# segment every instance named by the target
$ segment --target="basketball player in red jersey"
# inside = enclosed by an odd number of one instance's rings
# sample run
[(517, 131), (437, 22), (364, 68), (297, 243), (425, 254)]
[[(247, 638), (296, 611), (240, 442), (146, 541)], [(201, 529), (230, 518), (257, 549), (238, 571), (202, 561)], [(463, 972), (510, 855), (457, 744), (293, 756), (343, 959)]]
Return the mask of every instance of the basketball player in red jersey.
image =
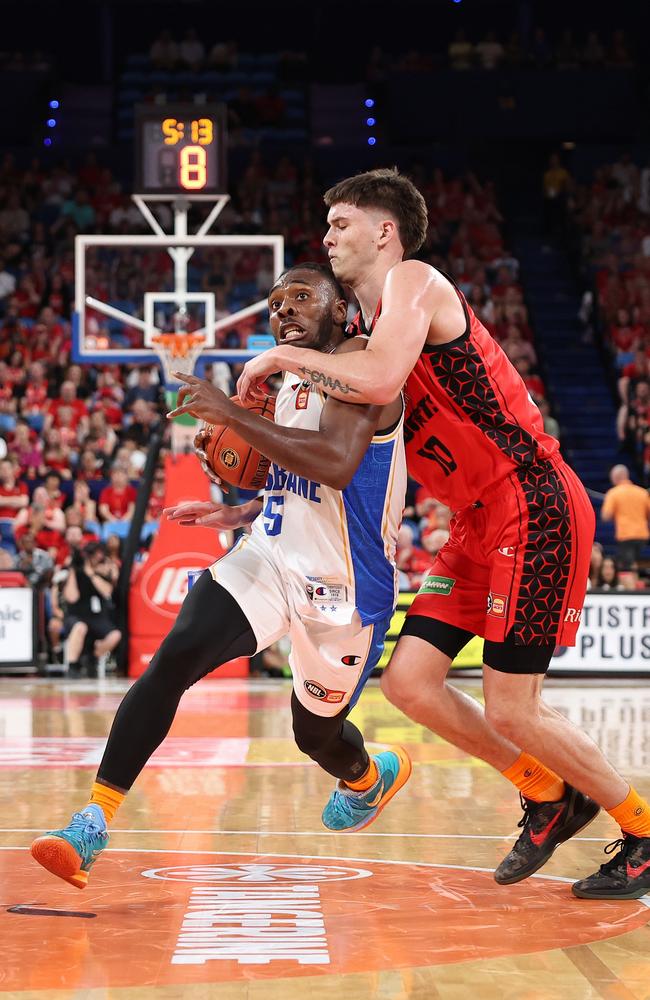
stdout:
[[(470, 754), (489, 762), (520, 790), (524, 811), (521, 836), (494, 874), (500, 884), (516, 883), (541, 868), (557, 846), (586, 826), (603, 806), (623, 829), (618, 851), (597, 873), (573, 885), (575, 895), (593, 898), (637, 898), (650, 890), (650, 806), (611, 766), (599, 749), (584, 733), (544, 703), (540, 690), (556, 644), (574, 645), (585, 593), (594, 527), (594, 513), (581, 483), (560, 456), (558, 442), (544, 432), (541, 416), (508, 358), (478, 320), (451, 279), (424, 262), (406, 259), (423, 244), (428, 223), (425, 201), (410, 181), (394, 170), (376, 170), (344, 180), (325, 194), (329, 228), (324, 240), (335, 276), (353, 289), (360, 305), (355, 327), (372, 335), (366, 351), (342, 358), (280, 345), (247, 363), (238, 386), (239, 396), (254, 394), (260, 381), (273, 371), (288, 370), (321, 384), (329, 396), (353, 403), (387, 403), (405, 385), (408, 405), (404, 431), (410, 475), (454, 511), (449, 542), (443, 547), (413, 603), (382, 686), (387, 697), (406, 714)], [(484, 708), (445, 681), (453, 658), (474, 633), (484, 637)]]

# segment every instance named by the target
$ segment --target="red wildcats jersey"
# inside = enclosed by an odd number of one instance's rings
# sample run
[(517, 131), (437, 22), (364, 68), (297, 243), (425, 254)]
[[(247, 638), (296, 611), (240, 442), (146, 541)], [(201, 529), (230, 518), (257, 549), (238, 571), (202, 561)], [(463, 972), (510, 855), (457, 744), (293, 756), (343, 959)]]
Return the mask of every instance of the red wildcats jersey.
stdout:
[[(466, 329), (459, 338), (440, 346), (425, 345), (406, 383), (406, 410), (404, 436), (409, 476), (428, 489), (440, 501), (455, 511), (479, 501), (489, 488), (518, 468), (529, 466), (558, 452), (559, 442), (544, 431), (541, 414), (529, 395), (523, 381), (501, 348), (474, 314), (460, 291), (456, 289), (465, 313)], [(354, 322), (355, 331), (365, 332), (360, 315)], [(373, 324), (380, 313), (380, 303)]]

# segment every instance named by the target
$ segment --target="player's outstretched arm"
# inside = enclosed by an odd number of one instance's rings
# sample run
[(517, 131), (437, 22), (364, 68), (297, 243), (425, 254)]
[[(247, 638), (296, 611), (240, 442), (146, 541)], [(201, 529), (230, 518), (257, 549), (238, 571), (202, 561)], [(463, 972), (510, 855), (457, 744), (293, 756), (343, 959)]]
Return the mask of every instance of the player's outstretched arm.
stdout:
[[(268, 458), (294, 474), (322, 483), (336, 489), (344, 489), (354, 474), (378, 426), (388, 426), (398, 418), (402, 400), (393, 401), (390, 408), (365, 404), (346, 406), (329, 396), (324, 406), (318, 431), (279, 425), (236, 404), (211, 383), (193, 376), (176, 374), (187, 383), (180, 391), (178, 397), (179, 404), (173, 414), (188, 412), (211, 423), (229, 425), (247, 442)], [(368, 342), (361, 337), (341, 343), (337, 352), (350, 359), (363, 351)], [(318, 352), (314, 352), (317, 358), (326, 357)]]
[(349, 358), (340, 354), (324, 355), (318, 352), (289, 345), (276, 347), (246, 363), (237, 385), (237, 393), (242, 400), (254, 395), (259, 384), (268, 374), (278, 371), (290, 371), (319, 385), (331, 396), (344, 402), (386, 405), (398, 396), (425, 343), (430, 325), (448, 284), (432, 267), (419, 261), (410, 260), (397, 265), (388, 273), (382, 298), (382, 312), (365, 353)]
[(187, 501), (164, 509), (163, 514), (170, 520), (178, 523), (182, 526), (197, 526), (208, 527), (225, 530), (231, 530), (248, 525), (257, 517), (261, 509), (259, 500), (256, 498), (244, 504), (232, 506), (219, 503), (194, 501)]

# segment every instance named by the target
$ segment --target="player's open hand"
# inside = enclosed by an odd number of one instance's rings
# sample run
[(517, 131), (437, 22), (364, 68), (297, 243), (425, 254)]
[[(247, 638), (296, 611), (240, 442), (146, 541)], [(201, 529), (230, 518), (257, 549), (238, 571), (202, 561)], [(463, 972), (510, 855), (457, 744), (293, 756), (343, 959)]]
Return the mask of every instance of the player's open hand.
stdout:
[(162, 513), (171, 521), (178, 523), (182, 526), (195, 526), (226, 530), (233, 530), (248, 522), (244, 515), (243, 509), (249, 505), (230, 506), (218, 503), (193, 501), (189, 501), (171, 507), (165, 508)]
[(179, 415), (187, 413), (208, 423), (222, 425), (226, 423), (234, 405), (226, 394), (209, 381), (189, 374), (174, 372), (174, 377), (184, 383), (178, 393), (176, 408), (167, 414), (169, 419)]
[(237, 383), (237, 396), (244, 404), (250, 400), (266, 398), (267, 391), (262, 389), (262, 385), (268, 376), (283, 369), (278, 359), (279, 348), (275, 347), (268, 350), (246, 362)]

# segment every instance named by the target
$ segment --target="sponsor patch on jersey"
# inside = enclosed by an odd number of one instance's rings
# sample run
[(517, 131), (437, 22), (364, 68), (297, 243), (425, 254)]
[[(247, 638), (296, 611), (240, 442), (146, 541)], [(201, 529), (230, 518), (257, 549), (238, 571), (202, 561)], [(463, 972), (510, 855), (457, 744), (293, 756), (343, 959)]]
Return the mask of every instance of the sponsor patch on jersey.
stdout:
[(441, 576), (429, 575), (423, 581), (418, 593), (429, 594), (437, 594), (443, 596), (448, 596), (451, 594), (456, 581), (455, 579)]
[(306, 380), (299, 384), (292, 385), (292, 390), (297, 391), (295, 399), (295, 410), (303, 410), (307, 409), (311, 385), (310, 381)]
[(505, 616), (507, 605), (507, 598), (506, 596), (494, 594), (490, 592), (487, 599), (487, 613), (492, 616), (501, 617)]
[(353, 666), (359, 663), (363, 659), (359, 656), (353, 655), (346, 655), (341, 658), (342, 663), (347, 666)]
[(331, 690), (326, 688), (312, 680), (305, 680), (304, 685), (305, 689), (309, 695), (321, 701), (328, 703), (340, 703), (343, 699), (345, 695), (344, 691)]

